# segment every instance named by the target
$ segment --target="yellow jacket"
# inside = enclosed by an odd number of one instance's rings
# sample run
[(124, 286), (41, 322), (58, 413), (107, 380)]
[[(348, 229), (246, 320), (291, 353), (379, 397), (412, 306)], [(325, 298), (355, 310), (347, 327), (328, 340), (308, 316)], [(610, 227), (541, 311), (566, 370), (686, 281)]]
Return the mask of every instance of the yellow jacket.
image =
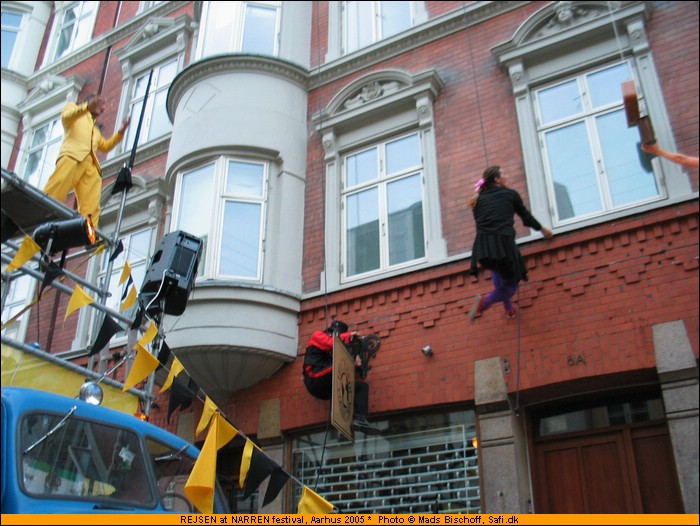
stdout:
[(88, 108), (88, 103), (76, 104), (69, 101), (62, 113), (62, 122), (64, 130), (64, 138), (59, 152), (58, 159), (67, 156), (82, 162), (88, 155), (92, 156), (95, 165), (101, 174), (100, 164), (96, 156), (96, 151), (109, 152), (122, 140), (123, 136), (119, 131), (107, 140), (102, 136)]

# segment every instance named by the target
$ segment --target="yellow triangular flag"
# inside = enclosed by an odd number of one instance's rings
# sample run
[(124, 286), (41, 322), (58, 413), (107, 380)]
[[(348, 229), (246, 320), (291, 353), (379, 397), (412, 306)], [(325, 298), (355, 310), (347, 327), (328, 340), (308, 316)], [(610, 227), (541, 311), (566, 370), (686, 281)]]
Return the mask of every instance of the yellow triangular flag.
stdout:
[(126, 391), (134, 386), (149, 375), (151, 373), (159, 366), (159, 361), (144, 347), (137, 343), (136, 346), (138, 350), (130, 371), (124, 383), (122, 390)]
[(312, 490), (306, 486), (304, 486), (298, 506), (298, 514), (327, 514), (333, 512), (334, 506), (321, 497)]
[(184, 367), (180, 361), (174, 356), (170, 371), (168, 376), (160, 391), (162, 393), (170, 388), (174, 379), (184, 370)]
[(131, 269), (130, 264), (126, 261), (119, 280), (118, 285), (122, 285), (129, 277), (131, 273)]
[(93, 302), (93, 298), (88, 295), (78, 284), (74, 290), (69, 301), (64, 318), (64, 322), (70, 314), (79, 309)]
[(233, 439), (239, 432), (227, 421), (218, 413), (213, 417), (218, 421), (217, 436), (217, 440), (216, 445), (218, 450), (220, 449)]
[(201, 417), (195, 433), (195, 437), (205, 430), (211, 420), (214, 413), (218, 411), (218, 408), (214, 402), (207, 396), (205, 400), (202, 415)]
[(152, 320), (149, 326), (144, 335), (140, 338), (135, 346), (140, 345), (144, 347), (150, 343), (155, 337), (158, 333), (158, 328)]
[(187, 481), (184, 490), (185, 494), (201, 513), (213, 514), (213, 503), (216, 468), (217, 450), (216, 445), (219, 419), (214, 419), (199, 455)]
[(253, 447), (257, 447), (253, 442), (246, 438), (243, 454), (241, 460), (239, 479), (239, 487), (244, 488), (246, 478), (250, 467), (253, 451)]
[(15, 256), (10, 262), (4, 271), (4, 272), (8, 273), (22, 266), (31, 259), (33, 255), (40, 251), (39, 245), (29, 236), (25, 236), (25, 237)]
[(120, 313), (128, 309), (134, 305), (137, 299), (136, 287), (132, 285), (129, 291), (127, 296), (120, 306)]

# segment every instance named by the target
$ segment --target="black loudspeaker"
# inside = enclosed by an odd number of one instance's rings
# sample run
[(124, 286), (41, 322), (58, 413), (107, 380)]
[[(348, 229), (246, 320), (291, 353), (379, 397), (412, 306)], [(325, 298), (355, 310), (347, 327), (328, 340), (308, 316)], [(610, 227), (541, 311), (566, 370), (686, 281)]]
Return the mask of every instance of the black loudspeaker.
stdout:
[(182, 231), (175, 231), (163, 236), (146, 273), (140, 294), (140, 299), (148, 313), (163, 313), (173, 315), (181, 315), (184, 311), (196, 278), (202, 249), (202, 240)]

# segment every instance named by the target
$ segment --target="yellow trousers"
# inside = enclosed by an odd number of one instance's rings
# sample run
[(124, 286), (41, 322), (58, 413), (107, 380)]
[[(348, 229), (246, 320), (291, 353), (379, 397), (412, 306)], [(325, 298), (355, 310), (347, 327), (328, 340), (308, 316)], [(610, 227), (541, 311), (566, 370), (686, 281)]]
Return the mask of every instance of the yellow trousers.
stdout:
[(83, 161), (78, 161), (67, 156), (59, 158), (54, 172), (49, 179), (43, 191), (48, 195), (60, 202), (65, 202), (69, 192), (74, 189), (77, 200), (79, 213), (84, 217), (90, 216), (95, 227), (97, 227), (100, 213), (100, 203), (102, 184), (101, 173), (92, 156), (88, 155)]

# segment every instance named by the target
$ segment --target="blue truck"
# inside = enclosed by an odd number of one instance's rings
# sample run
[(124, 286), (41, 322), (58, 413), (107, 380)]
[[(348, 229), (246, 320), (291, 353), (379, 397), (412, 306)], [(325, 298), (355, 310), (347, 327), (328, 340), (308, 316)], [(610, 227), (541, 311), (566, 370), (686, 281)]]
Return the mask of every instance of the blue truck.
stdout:
[[(2, 387), (1, 494), (1, 513), (62, 514), (106, 513), (199, 513), (185, 494), (184, 488), (200, 451), (182, 438), (132, 415), (69, 397), (24, 387)], [(219, 485), (215, 487), (213, 513), (231, 513)]]

